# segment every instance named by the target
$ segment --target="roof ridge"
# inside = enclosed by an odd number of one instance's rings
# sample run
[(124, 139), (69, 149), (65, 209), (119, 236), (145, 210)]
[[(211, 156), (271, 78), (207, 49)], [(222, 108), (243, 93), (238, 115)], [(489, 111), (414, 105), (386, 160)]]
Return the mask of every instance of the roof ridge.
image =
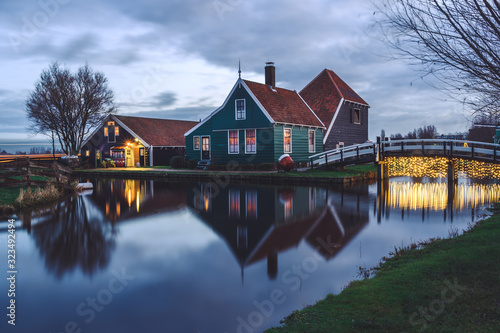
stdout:
[(336, 73), (331, 70), (327, 69), (326, 70), (328, 75), (331, 81), (332, 81), (340, 96), (345, 99), (345, 97), (341, 90), (339, 88), (333, 77), (332, 77), (330, 72), (332, 72), (336, 75), (339, 76)]
[(192, 120), (177, 119), (165, 118), (156, 118), (152, 117), (136, 116), (121, 115), (115, 114), (110, 114), (117, 117), (136, 118), (138, 118), (152, 120), (156, 120), (173, 121), (192, 122), (198, 123), (200, 121)]
[(328, 70), (329, 69), (325, 68), (311, 80), (300, 92), (301, 92), (311, 85), (323, 72)]

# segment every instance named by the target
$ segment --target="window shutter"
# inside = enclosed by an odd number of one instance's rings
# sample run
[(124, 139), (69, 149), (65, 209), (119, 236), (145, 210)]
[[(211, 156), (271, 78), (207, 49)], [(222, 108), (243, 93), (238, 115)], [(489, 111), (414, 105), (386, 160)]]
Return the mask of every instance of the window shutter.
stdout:
[(350, 123), (353, 123), (353, 112), (354, 112), (352, 108), (350, 110)]

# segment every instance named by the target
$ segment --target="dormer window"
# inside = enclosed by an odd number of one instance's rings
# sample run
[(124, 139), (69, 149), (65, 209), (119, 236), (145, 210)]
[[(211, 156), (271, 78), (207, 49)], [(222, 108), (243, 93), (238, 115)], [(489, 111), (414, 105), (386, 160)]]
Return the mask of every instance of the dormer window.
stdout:
[(246, 119), (246, 106), (245, 99), (237, 99), (235, 102), (235, 106), (236, 120), (242, 120)]

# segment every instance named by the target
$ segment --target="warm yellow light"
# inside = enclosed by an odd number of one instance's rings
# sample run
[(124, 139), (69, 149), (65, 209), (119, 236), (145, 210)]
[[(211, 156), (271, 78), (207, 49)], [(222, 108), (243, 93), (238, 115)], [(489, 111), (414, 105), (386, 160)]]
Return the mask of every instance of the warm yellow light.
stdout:
[(136, 209), (138, 213), (140, 209), (140, 192), (141, 191), (137, 190), (136, 195)]

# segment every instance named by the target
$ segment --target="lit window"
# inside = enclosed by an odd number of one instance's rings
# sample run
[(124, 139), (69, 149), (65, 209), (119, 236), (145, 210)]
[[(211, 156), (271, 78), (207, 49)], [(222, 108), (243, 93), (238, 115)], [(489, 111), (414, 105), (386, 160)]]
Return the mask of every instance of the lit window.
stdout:
[(246, 130), (246, 148), (245, 152), (248, 153), (256, 153), (256, 130), (254, 129), (248, 129), (250, 130)]
[(239, 99), (235, 101), (236, 105), (236, 119), (238, 120), (242, 120), (246, 119), (246, 115), (245, 100), (243, 99)]
[(87, 150), (86, 149), (85, 156), (89, 157), (90, 156), (90, 152), (91, 151)]
[(229, 217), (240, 217), (240, 191), (238, 190), (229, 190)]
[(249, 218), (257, 218), (257, 191), (247, 191), (246, 194), (246, 217)]
[(193, 136), (193, 149), (195, 150), (199, 150), (200, 148), (200, 138), (199, 136), (195, 136), (194, 138)]
[(309, 148), (309, 153), (314, 153), (315, 151), (315, 131), (313, 130), (309, 130), (308, 136)]
[(119, 134), (119, 127), (117, 126), (113, 127), (115, 128), (114, 132), (115, 130), (115, 136), (118, 136)]
[(358, 109), (354, 109), (353, 114), (353, 122), (356, 124), (360, 124), (360, 110)]
[(237, 130), (233, 131), (229, 131), (229, 154), (238, 154), (239, 152), (239, 131)]
[(291, 129), (284, 129), (284, 152), (286, 153), (290, 153), (292, 152), (291, 139)]
[(108, 136), (108, 127), (104, 127), (104, 136)]
[(108, 124), (108, 126), (114, 126), (115, 125), (114, 121), (109, 121)]

